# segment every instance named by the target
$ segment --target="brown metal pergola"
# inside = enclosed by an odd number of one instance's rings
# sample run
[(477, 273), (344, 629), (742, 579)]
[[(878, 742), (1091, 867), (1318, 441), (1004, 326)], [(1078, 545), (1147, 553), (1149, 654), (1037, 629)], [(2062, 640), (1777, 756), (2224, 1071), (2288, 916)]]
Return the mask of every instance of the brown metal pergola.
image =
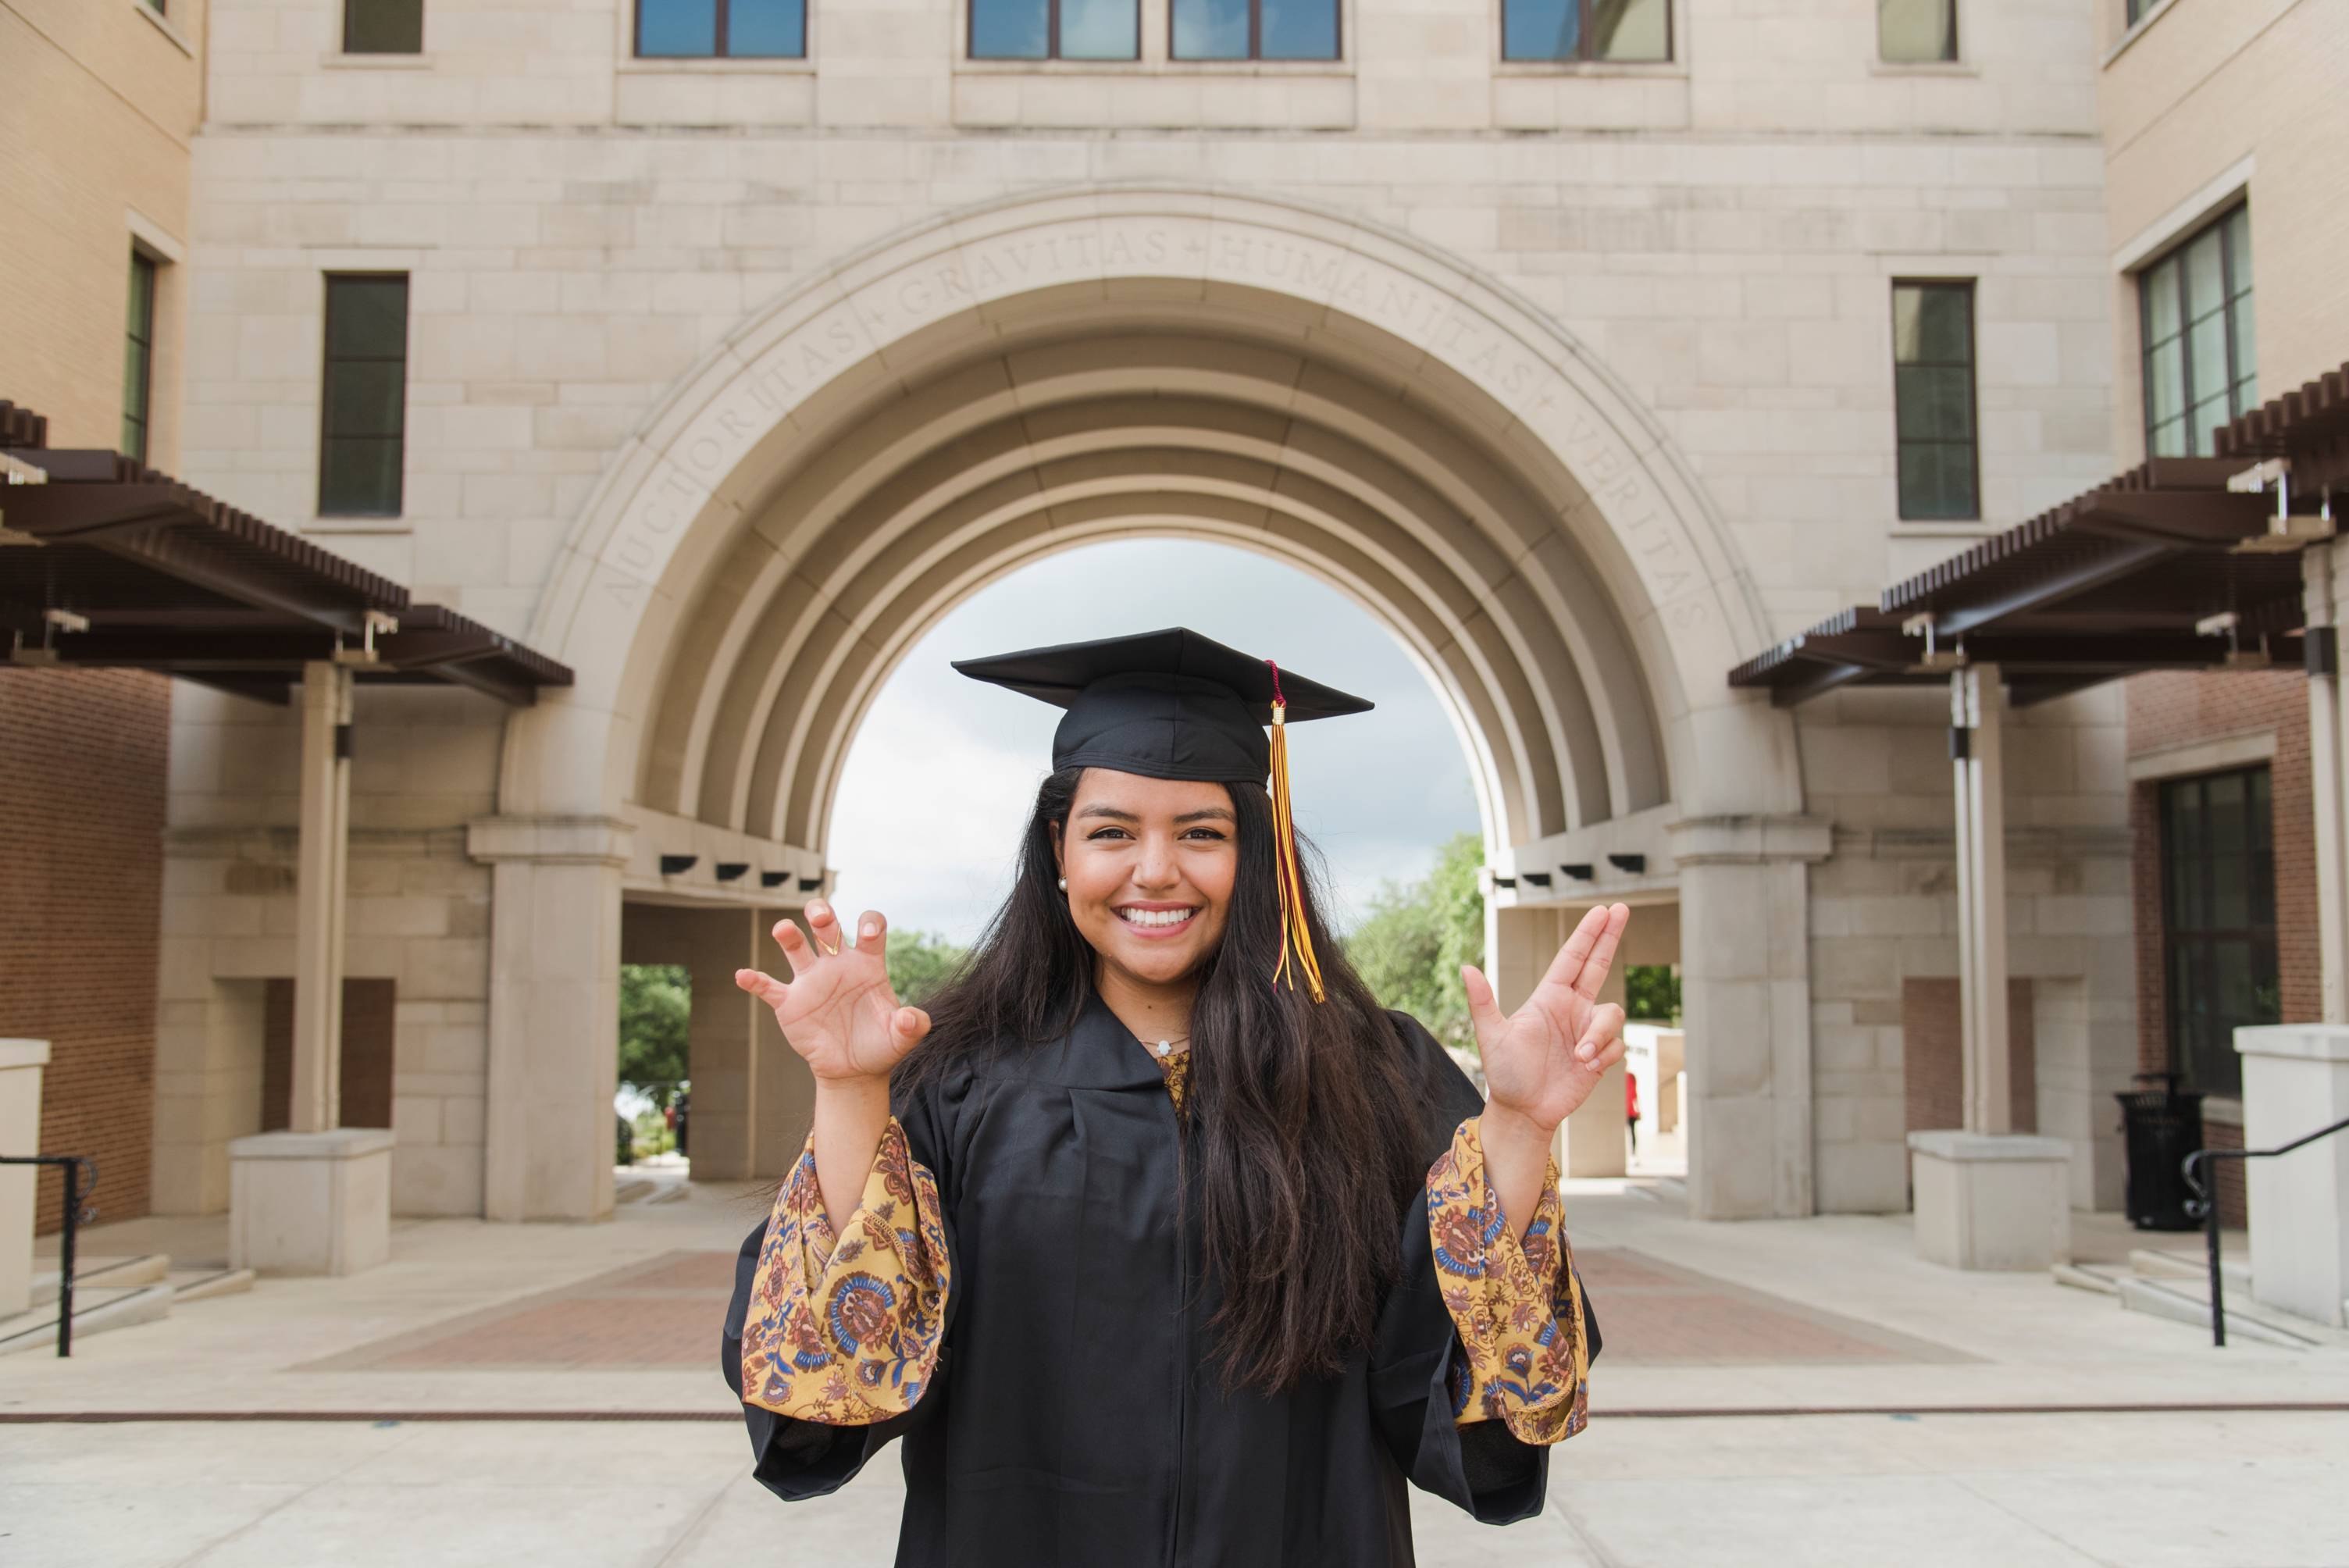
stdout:
[(2349, 1009), (2342, 945), (2349, 922), (2349, 759), (2344, 757), (2335, 629), (2343, 606), (2330, 489), (2349, 480), (2349, 365), (2219, 428), (2211, 458), (2155, 458), (1903, 581), (1744, 661), (1727, 675), (1731, 686), (1768, 690), (1774, 706), (1791, 707), (1849, 686), (1947, 684), (1951, 696), (1965, 1125), (1958, 1130), (1914, 1132), (1920, 1245), (1941, 1261), (1964, 1263), (1956, 1219), (1992, 1188), (1971, 1186), (1998, 1161), (2033, 1161), (2059, 1170), (2067, 1157), (2057, 1141), (2014, 1137), (2009, 1117), (2002, 721), (2004, 711), (2141, 671), (2302, 667), (2311, 678), (2312, 745), (2328, 1019)]
[(2349, 482), (2349, 364), (2220, 427), (2212, 458), (2155, 458), (1883, 591), (1876, 603), (1845, 609), (1735, 666), (1728, 684), (1769, 690), (1774, 706), (1792, 706), (1851, 684), (1938, 684), (1961, 662), (1996, 664), (2004, 671), (2015, 707), (2143, 670), (2304, 665), (2329, 670), (2333, 653), (2328, 627), (2308, 646), (2300, 552), (2333, 535), (2329, 489)]
[(112, 451), (47, 449), (45, 419), (0, 400), (0, 453), (8, 458), (9, 482), (0, 486), (0, 633), (16, 665), (138, 668), (168, 673), (255, 699), (284, 704), (308, 664), (332, 662), (365, 683), (444, 683), (466, 686), (514, 707), (533, 704), (542, 687), (572, 684), (567, 667), (444, 606), (414, 603), (407, 589), (320, 547)]
[[(439, 683), (469, 688), (512, 707), (533, 705), (542, 688), (572, 685), (569, 668), (444, 606), (415, 603), (405, 588), (342, 557), (110, 450), (51, 450), (41, 416), (0, 400), (0, 634), (11, 666), (149, 669), (281, 706), (301, 692), (300, 821), (295, 898), (295, 1017), (289, 1131), (251, 1138), (256, 1182), (289, 1181), (347, 1158), (388, 1157), (388, 1132), (336, 1129), (355, 683)], [(236, 1198), (232, 1204), (232, 1261), (248, 1236)], [(369, 1223), (379, 1233), (388, 1225), (388, 1180)], [(338, 1231), (329, 1252), (336, 1261), (354, 1255)], [(342, 1272), (324, 1253), (304, 1263)]]

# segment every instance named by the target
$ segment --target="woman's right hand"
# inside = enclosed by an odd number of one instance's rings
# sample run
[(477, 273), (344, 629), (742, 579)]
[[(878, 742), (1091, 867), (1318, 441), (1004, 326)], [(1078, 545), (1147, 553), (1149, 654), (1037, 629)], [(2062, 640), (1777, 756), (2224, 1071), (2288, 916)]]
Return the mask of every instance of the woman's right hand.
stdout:
[(877, 912), (867, 911), (859, 918), (857, 944), (846, 944), (829, 904), (819, 900), (806, 906), (809, 934), (788, 917), (777, 923), (772, 931), (793, 976), (788, 984), (752, 968), (737, 971), (737, 985), (769, 1004), (789, 1044), (807, 1061), (819, 1084), (884, 1083), (896, 1062), (926, 1037), (931, 1021), (921, 1009), (899, 1006), (885, 972), (885, 921)]

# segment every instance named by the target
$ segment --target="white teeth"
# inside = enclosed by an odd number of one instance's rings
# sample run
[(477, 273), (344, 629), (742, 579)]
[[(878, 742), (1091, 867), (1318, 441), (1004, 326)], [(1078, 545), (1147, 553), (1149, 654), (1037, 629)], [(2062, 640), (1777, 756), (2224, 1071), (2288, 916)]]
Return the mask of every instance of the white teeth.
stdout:
[(1120, 909), (1115, 912), (1127, 923), (1142, 926), (1166, 926), (1178, 923), (1189, 918), (1194, 912), (1189, 909), (1167, 911), (1144, 911), (1131, 909)]

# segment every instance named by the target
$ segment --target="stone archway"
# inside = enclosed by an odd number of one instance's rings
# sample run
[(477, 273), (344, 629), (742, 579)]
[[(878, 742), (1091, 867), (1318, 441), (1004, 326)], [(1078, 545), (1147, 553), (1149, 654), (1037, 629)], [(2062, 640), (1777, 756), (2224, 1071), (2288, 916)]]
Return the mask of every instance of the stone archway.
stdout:
[[(605, 975), (616, 973), (616, 903), (636, 826), (820, 868), (833, 786), (859, 717), (902, 653), (953, 603), (1036, 554), (1121, 531), (1178, 532), (1244, 544), (1310, 569), (1371, 608), (1434, 677), (1472, 748), (1496, 862), (1522, 846), (1644, 812), (1694, 823), (1783, 818), (1801, 803), (1785, 721), (1728, 691), (1721, 675), (1765, 633), (1725, 533), (1650, 421), (1586, 351), (1504, 288), (1382, 227), (1292, 203), (1166, 187), (1115, 187), (1005, 201), (922, 225), (848, 258), (761, 312), (674, 387), (612, 462), (560, 555), (531, 637), (578, 672), (574, 689), (510, 724), (498, 819), (475, 832), (475, 852), (498, 863), (488, 1173), (492, 1214), (598, 1213), (610, 1200), (561, 1168), (584, 1109), (570, 1086), (609, 1079), (579, 1042), (609, 1055)], [(1690, 866), (1760, 863), (1735, 850), (1687, 856)], [(1764, 1041), (1759, 1098), (1785, 1078)]]

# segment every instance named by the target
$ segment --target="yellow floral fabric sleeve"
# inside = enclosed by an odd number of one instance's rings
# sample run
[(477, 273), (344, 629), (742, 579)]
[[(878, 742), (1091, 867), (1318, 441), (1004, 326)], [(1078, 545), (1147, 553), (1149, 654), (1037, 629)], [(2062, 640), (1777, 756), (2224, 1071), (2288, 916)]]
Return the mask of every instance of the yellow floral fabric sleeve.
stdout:
[(1582, 1430), (1587, 1421), (1588, 1365), (1579, 1281), (1564, 1233), (1555, 1161), (1547, 1168), (1542, 1195), (1521, 1243), (1512, 1233), (1485, 1177), (1478, 1119), (1471, 1117), (1456, 1130), (1452, 1147), (1432, 1165), (1427, 1176), (1428, 1216), (1439, 1283), (1466, 1356), (1454, 1366), (1450, 1391), (1457, 1425), (1499, 1418), (1520, 1442), (1552, 1445)]
[(889, 1119), (856, 1208), (837, 1242), (822, 1202), (812, 1138), (777, 1194), (758, 1262), (741, 1340), (743, 1402), (796, 1418), (836, 1426), (867, 1425), (913, 1408), (933, 1377), (943, 1332), (951, 1274), (937, 1190), (931, 1172), (911, 1158), (901, 1124)]

